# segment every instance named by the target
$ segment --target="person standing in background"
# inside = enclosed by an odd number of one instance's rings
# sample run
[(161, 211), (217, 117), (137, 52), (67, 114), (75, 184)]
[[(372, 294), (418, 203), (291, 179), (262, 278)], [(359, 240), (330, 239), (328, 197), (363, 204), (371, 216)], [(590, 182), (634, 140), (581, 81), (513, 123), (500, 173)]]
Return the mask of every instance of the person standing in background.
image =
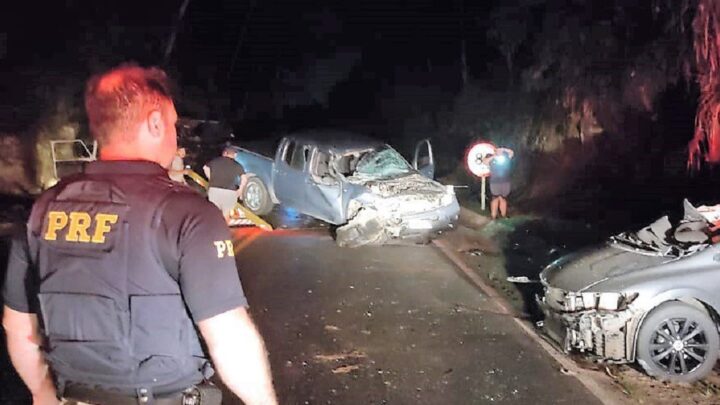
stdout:
[(184, 176), (186, 172), (185, 168), (184, 159), (186, 156), (186, 149), (183, 147), (178, 147), (175, 155), (171, 163), (171, 165), (168, 171), (170, 179), (176, 182), (183, 184), (187, 184), (185, 180)]
[(229, 221), (231, 212), (235, 208), (238, 198), (238, 193), (242, 185), (245, 171), (242, 165), (236, 161), (236, 151), (231, 147), (226, 147), (223, 151), (221, 156), (214, 159), (207, 163), (203, 168), (205, 174), (209, 181), (208, 196), (208, 200), (214, 204), (221, 210), (227, 222)]
[(511, 191), (511, 178), (512, 160), (514, 153), (510, 148), (497, 148), (495, 154), (488, 157), (486, 161), (490, 168), (490, 191), (492, 195), (491, 208), (491, 218), (496, 219), (499, 213), (502, 218), (507, 218), (507, 198)]

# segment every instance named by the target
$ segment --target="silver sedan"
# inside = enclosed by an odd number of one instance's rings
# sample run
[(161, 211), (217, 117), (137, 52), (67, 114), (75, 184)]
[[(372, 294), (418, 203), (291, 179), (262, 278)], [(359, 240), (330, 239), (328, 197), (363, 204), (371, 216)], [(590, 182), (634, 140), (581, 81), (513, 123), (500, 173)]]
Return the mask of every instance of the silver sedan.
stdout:
[(720, 321), (720, 246), (712, 243), (709, 236), (710, 224), (705, 216), (685, 200), (685, 217), (674, 227), (666, 216), (637, 232), (629, 232), (614, 236), (604, 244), (562, 258), (552, 263), (540, 273), (545, 295), (537, 299), (545, 315), (543, 326), (546, 333), (561, 345), (564, 350), (584, 352), (603, 362), (618, 363), (638, 362), (649, 375), (673, 382), (692, 382), (703, 378), (711, 372), (717, 360), (720, 343), (718, 328)]

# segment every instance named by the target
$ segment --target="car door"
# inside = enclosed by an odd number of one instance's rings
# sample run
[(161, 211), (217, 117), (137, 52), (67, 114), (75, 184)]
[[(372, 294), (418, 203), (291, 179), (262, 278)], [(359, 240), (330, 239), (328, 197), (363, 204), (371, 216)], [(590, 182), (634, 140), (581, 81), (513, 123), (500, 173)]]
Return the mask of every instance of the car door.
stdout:
[(302, 146), (293, 139), (287, 137), (280, 145), (275, 162), (275, 169), (273, 172), (273, 188), (276, 196), (280, 203), (284, 205), (299, 209), (304, 197), (304, 190), (305, 184), (304, 161), (301, 161), (302, 155)]
[(343, 221), (342, 216), (342, 183), (336, 178), (331, 176), (328, 169), (329, 165), (329, 154), (313, 148), (307, 161), (307, 176), (305, 180), (305, 199), (303, 206), (307, 214), (330, 223), (337, 224)]
[(435, 178), (434, 177), (435, 166), (432, 145), (429, 139), (423, 139), (416, 146), (413, 161), (413, 167), (423, 175), (431, 179)]

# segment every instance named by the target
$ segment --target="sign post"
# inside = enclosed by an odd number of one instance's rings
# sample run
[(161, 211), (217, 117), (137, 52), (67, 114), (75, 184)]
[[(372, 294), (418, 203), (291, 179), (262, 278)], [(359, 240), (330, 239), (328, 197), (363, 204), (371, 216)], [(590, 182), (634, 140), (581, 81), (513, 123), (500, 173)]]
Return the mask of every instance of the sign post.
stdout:
[(482, 178), (481, 191), (481, 210), (485, 211), (486, 207), (486, 180), (487, 176), (483, 176)]
[(490, 173), (490, 167), (483, 160), (486, 156), (495, 154), (496, 150), (495, 146), (493, 144), (486, 142), (479, 142), (474, 144), (468, 149), (466, 157), (466, 165), (471, 174), (481, 178), (481, 192), (480, 194), (481, 210), (486, 210), (486, 180)]

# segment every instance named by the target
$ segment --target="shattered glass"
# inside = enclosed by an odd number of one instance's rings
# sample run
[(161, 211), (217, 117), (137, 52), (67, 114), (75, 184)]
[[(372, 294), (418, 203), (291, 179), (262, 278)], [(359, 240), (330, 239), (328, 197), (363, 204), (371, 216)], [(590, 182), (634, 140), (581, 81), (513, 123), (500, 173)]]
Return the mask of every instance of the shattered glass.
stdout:
[(355, 176), (376, 179), (382, 179), (396, 177), (410, 173), (413, 170), (406, 160), (396, 151), (388, 146), (384, 148), (366, 153), (361, 158), (357, 165)]

